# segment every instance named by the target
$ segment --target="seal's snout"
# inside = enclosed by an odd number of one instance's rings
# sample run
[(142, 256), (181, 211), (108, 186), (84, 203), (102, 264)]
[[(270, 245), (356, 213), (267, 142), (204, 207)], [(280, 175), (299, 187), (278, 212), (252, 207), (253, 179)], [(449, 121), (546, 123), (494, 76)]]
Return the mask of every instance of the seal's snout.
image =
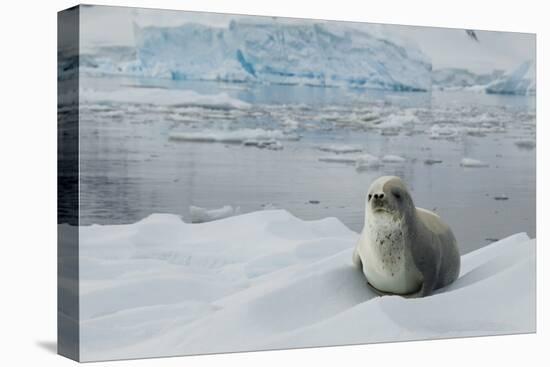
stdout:
[(371, 207), (376, 210), (381, 209), (387, 209), (386, 207), (387, 201), (384, 193), (380, 192), (379, 192), (369, 195), (369, 198), (371, 203)]
[(368, 199), (369, 201), (374, 198), (375, 201), (380, 200), (382, 200), (384, 198), (384, 194), (382, 191), (381, 193), (377, 193), (371, 194), (368, 195)]

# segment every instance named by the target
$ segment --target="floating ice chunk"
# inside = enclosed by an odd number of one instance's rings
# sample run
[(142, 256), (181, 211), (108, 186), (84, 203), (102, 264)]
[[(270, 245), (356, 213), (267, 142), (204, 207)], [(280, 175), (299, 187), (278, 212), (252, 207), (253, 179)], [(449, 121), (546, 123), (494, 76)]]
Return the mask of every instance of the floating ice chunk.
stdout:
[(423, 162), (427, 165), (430, 165), (442, 163), (443, 162), (442, 160), (434, 159), (427, 159)]
[(246, 142), (246, 145), (259, 145), (261, 140), (299, 140), (299, 136), (294, 134), (287, 134), (279, 130), (267, 130), (259, 128), (255, 129), (223, 130), (204, 130), (200, 132), (173, 132), (169, 134), (169, 139), (181, 141), (201, 142), (241, 143)]
[(242, 144), (244, 145), (242, 146), (253, 146), (257, 147), (260, 141), (252, 139), (246, 139), (248, 140), (244, 140)]
[(406, 159), (400, 156), (396, 155), (385, 155), (384, 157), (383, 155), (382, 161), (386, 163), (401, 163), (406, 161)]
[(436, 124), (429, 129), (428, 128), (428, 133), (431, 139), (447, 139), (451, 140), (456, 138), (459, 136), (459, 132), (457, 128)]
[(399, 135), (400, 131), (400, 129), (398, 128), (386, 128), (381, 130), (381, 135), (386, 136), (395, 136)]
[(348, 145), (328, 145), (324, 146), (319, 146), (318, 149), (322, 151), (329, 152), (338, 153), (336, 154), (354, 153), (361, 152), (362, 148), (358, 146)]
[(199, 223), (208, 222), (225, 218), (236, 215), (240, 213), (240, 208), (238, 207), (234, 208), (230, 205), (226, 205), (222, 207), (217, 209), (207, 209), (195, 206), (190, 206), (189, 211), (191, 218), (192, 223)]
[(321, 157), (320, 156), (319, 161), (323, 162), (336, 163), (348, 163), (352, 164), (356, 162), (357, 161), (357, 157), (353, 156), (347, 156), (337, 155), (335, 156), (331, 156)]
[(381, 129), (399, 129), (411, 124), (415, 124), (420, 123), (419, 118), (411, 112), (407, 111), (406, 113), (400, 114), (393, 114), (388, 116), (386, 120), (375, 126)]
[(111, 91), (100, 91), (92, 89), (84, 89), (81, 94), (82, 101), (88, 103), (121, 103), (146, 104), (160, 106), (192, 106), (219, 109), (240, 109), (249, 108), (250, 104), (229, 96), (227, 93), (209, 94), (200, 94), (192, 90), (167, 89), (163, 88), (122, 87)]
[(380, 116), (377, 112), (369, 111), (369, 112), (361, 114), (360, 121), (363, 123), (367, 123), (374, 124), (378, 122), (379, 122)]
[(262, 205), (262, 210), (274, 210), (279, 209), (275, 204), (271, 203), (266, 203), (268, 204), (262, 204), (261, 207)]
[(489, 164), (482, 161), (470, 158), (463, 158), (461, 161), (460, 165), (464, 167), (487, 167), (490, 165)]
[(483, 137), (487, 135), (485, 134), (492, 133), (501, 133), (506, 131), (506, 129), (500, 126), (494, 126), (490, 124), (482, 124), (482, 126), (476, 127), (465, 127), (461, 129), (468, 135), (472, 136)]
[(486, 132), (481, 129), (477, 128), (466, 128), (465, 131), (467, 135), (471, 136), (480, 137), (484, 137), (486, 136)]
[(380, 159), (376, 156), (365, 153), (360, 155), (338, 155), (322, 157), (319, 158), (319, 161), (333, 163), (339, 163), (354, 164), (358, 170), (369, 168), (375, 168), (381, 165)]
[(300, 125), (301, 124), (297, 121), (293, 119), (286, 117), (281, 121), (281, 125), (285, 127), (286, 130), (296, 130)]
[(534, 149), (536, 145), (536, 142), (532, 140), (522, 140), (520, 141), (516, 141), (515, 144), (517, 147), (525, 149)]
[(265, 140), (263, 141), (259, 141), (257, 145), (257, 147), (261, 149), (276, 150), (281, 150), (283, 149), (283, 145), (278, 141), (274, 140)]
[(381, 166), (381, 162), (379, 158), (373, 155), (368, 154), (364, 154), (356, 159), (355, 166), (356, 170), (358, 171), (362, 171), (370, 169), (375, 169), (380, 167)]
[(256, 147), (262, 149), (277, 150), (281, 150), (284, 148), (282, 144), (278, 141), (274, 140), (262, 140), (248, 139), (244, 141), (243, 140), (243, 145), (246, 146), (251, 146)]

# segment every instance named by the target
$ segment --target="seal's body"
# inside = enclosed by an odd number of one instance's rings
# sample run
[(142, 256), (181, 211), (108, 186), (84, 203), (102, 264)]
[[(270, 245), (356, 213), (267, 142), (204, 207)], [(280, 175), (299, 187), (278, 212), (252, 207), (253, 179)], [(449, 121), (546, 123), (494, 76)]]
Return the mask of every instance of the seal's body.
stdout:
[(414, 206), (411, 196), (400, 178), (393, 176), (383, 176), (373, 182), (368, 192), (366, 204), (365, 225), (353, 255), (353, 263), (361, 268), (369, 284), (381, 293), (397, 294), (418, 297), (427, 296), (435, 290), (451, 283), (458, 277), (460, 266), (460, 256), (454, 235), (450, 229), (437, 214)]

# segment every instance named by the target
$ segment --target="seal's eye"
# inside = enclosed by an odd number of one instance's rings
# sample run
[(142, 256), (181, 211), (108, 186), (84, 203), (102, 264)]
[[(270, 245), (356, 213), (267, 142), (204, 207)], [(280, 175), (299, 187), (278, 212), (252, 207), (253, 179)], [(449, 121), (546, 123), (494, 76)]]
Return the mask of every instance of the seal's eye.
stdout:
[(401, 194), (397, 191), (393, 191), (392, 193), (394, 197), (398, 200), (402, 199), (401, 198)]
[(370, 201), (372, 197), (372, 194), (369, 194), (368, 197), (368, 201)]

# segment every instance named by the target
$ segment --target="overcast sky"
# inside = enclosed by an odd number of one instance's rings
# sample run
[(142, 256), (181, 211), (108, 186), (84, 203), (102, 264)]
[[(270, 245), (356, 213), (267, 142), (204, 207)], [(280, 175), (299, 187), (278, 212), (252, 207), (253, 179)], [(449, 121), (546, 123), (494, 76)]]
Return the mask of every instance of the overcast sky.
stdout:
[[(477, 72), (488, 72), (498, 69), (510, 70), (524, 61), (535, 58), (535, 36), (531, 34), (504, 32), (476, 31), (479, 43), (467, 36), (465, 31), (461, 29), (387, 25), (374, 25), (366, 23), (336, 22), (368, 31), (374, 28), (378, 31), (383, 28), (383, 34), (405, 38), (418, 46), (431, 60), (434, 69), (449, 67), (464, 68)], [(277, 22), (311, 22), (309, 21), (284, 18), (256, 17), (207, 13), (134, 8), (86, 6), (81, 15), (81, 36), (86, 46), (115, 45), (134, 45), (133, 23), (142, 26), (177, 26), (189, 22), (199, 23), (217, 27), (226, 27), (232, 19), (241, 19)]]

